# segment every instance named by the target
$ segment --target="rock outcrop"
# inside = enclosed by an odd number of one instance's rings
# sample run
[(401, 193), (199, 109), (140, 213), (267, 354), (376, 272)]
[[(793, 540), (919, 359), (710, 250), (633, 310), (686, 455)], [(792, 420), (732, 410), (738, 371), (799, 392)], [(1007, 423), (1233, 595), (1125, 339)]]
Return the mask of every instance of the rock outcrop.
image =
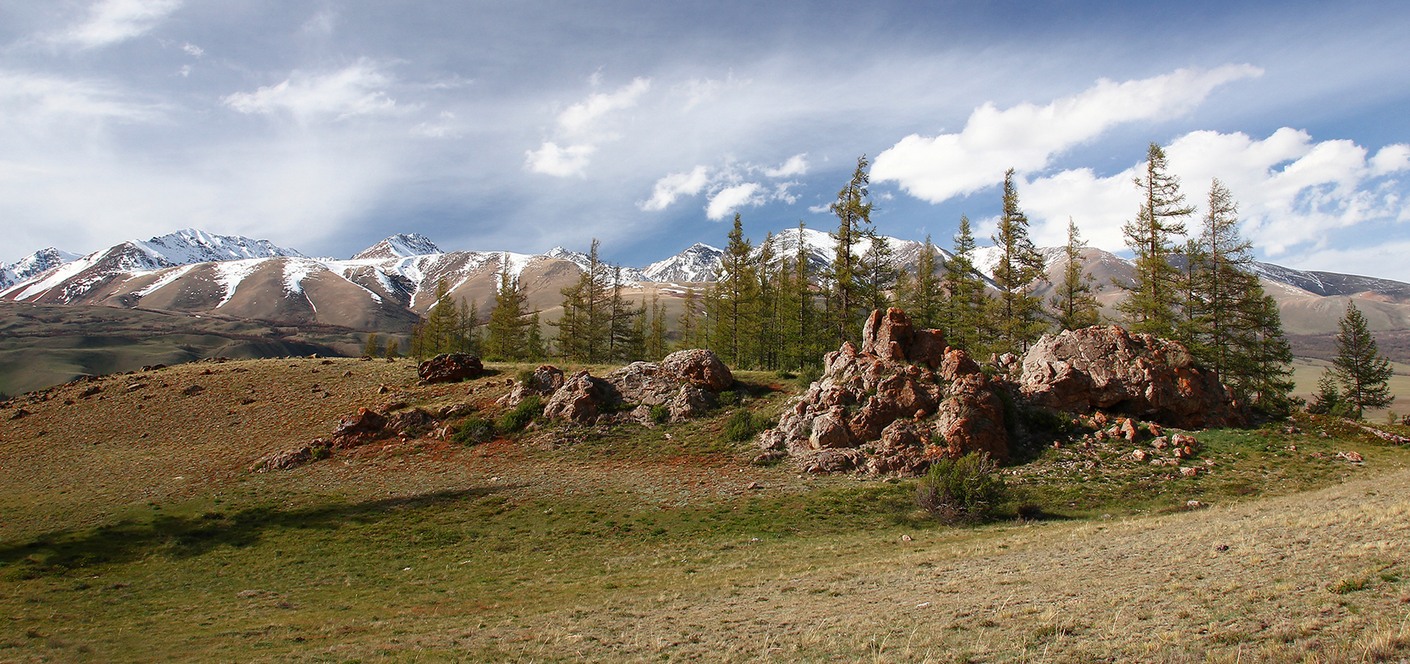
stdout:
[(1104, 412), (1125, 415), (1183, 429), (1227, 426), (1239, 423), (1243, 418), (1231, 395), (1212, 372), (1196, 365), (1190, 352), (1180, 343), (1145, 334), (1132, 334), (1117, 326), (1097, 326), (1044, 336), (1025, 354), (1017, 381), (1021, 396), (1034, 405), (1072, 413)]
[(717, 404), (717, 394), (734, 384), (733, 375), (720, 359), (710, 350), (694, 349), (673, 353), (658, 363), (636, 362), (601, 377), (593, 377), (585, 370), (561, 381), (548, 400), (544, 413), (548, 419), (587, 423), (619, 419), (651, 422), (651, 407), (665, 407), (671, 421), (681, 421), (702, 415)]
[(512, 407), (516, 406), (530, 396), (548, 397), (564, 384), (565, 376), (562, 370), (554, 366), (545, 364), (538, 367), (527, 377), (515, 382), (510, 392), (499, 401), (500, 405)]
[(1002, 463), (1010, 457), (1008, 433), (1004, 425), (1005, 406), (995, 387), (963, 350), (947, 347), (939, 330), (915, 329), (903, 310), (873, 311), (866, 323), (860, 349), (849, 342), (826, 356), (823, 377), (788, 405), (777, 426), (761, 434), (757, 442), (767, 455), (789, 454), (804, 471), (825, 472), (861, 467), (873, 473), (915, 474), (924, 470), (933, 459), (982, 451)]
[(482, 361), (478, 356), (465, 353), (448, 353), (438, 355), (428, 360), (423, 361), (418, 367), (418, 375), (427, 383), (445, 383), (458, 382), (479, 377), (485, 373)]

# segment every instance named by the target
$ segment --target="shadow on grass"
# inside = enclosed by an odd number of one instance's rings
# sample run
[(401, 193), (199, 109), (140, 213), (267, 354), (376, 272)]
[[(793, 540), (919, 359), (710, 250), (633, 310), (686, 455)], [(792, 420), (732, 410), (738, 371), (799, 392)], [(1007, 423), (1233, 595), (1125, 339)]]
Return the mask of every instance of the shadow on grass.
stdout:
[(514, 487), (506, 486), (437, 492), (407, 497), (288, 510), (267, 506), (253, 507), (230, 514), (211, 512), (194, 516), (156, 515), (150, 521), (128, 520), (91, 529), (55, 531), (38, 536), (29, 542), (0, 546), (0, 574), (11, 579), (29, 579), (63, 574), (68, 571), (93, 565), (130, 562), (153, 554), (179, 558), (199, 556), (221, 546), (244, 547), (258, 543), (266, 532), (305, 529), (332, 531), (348, 523), (371, 523), (388, 517), (390, 513), (441, 506), (478, 499)]

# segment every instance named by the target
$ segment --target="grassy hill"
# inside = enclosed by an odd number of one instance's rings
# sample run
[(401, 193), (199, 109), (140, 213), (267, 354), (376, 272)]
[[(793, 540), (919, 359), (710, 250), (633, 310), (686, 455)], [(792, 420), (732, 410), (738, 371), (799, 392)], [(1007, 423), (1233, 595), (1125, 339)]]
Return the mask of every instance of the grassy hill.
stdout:
[[(293, 470), (251, 474), (254, 459), (330, 433), (345, 414), (398, 402), (434, 408), (464, 403), (491, 417), (517, 366), (459, 386), (418, 386), (411, 362), (288, 359), (197, 363), (68, 385), (0, 405), (0, 615), (0, 660), (571, 661), (672, 659), (942, 661), (1082, 660), (1161, 661), (1359, 661), (1410, 657), (1410, 453), (1336, 421), (1304, 420), (1251, 430), (1200, 432), (1206, 472), (1192, 478), (1138, 461), (1121, 445), (1051, 447), (1004, 473), (1014, 495), (1001, 522), (975, 528), (943, 527), (915, 508), (912, 480), (801, 476), (788, 465), (756, 466), (749, 444), (724, 440), (725, 422), (740, 408), (775, 417), (796, 385), (775, 375), (745, 373), (729, 404), (702, 421), (665, 426), (561, 427), (547, 425), (470, 448), (433, 437), (375, 442)], [(1042, 509), (1040, 521), (1014, 518), (1020, 503)], [(1340, 452), (1358, 452), (1365, 463), (1349, 463)]]

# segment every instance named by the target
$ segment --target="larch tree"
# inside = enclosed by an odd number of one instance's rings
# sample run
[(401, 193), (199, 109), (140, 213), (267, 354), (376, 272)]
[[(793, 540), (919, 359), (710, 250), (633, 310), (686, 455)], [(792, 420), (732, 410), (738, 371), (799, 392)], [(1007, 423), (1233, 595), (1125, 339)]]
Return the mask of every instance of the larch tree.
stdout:
[(528, 358), (527, 340), (529, 324), (526, 295), (516, 276), (511, 273), (508, 256), (501, 258), (498, 286), (495, 297), (495, 306), (491, 313), (487, 324), (486, 355), (489, 359), (504, 361), (521, 361)]
[(1094, 278), (1085, 268), (1082, 252), (1087, 246), (1074, 222), (1070, 217), (1064, 253), (1065, 263), (1062, 279), (1055, 287), (1055, 293), (1051, 300), (1055, 321), (1060, 330), (1074, 330), (1098, 324), (1100, 320), (1100, 309), (1095, 293)]
[(1169, 173), (1165, 154), (1158, 144), (1150, 143), (1144, 177), (1134, 180), (1142, 194), (1142, 202), (1136, 218), (1122, 226), (1127, 246), (1134, 252), (1135, 283), (1127, 297), (1118, 307), (1131, 330), (1169, 337), (1174, 334), (1178, 297), (1177, 286), (1179, 271), (1171, 262), (1175, 237), (1185, 234), (1184, 219), (1194, 212), (1186, 203), (1177, 177)]
[(1337, 354), (1332, 363), (1332, 370), (1342, 389), (1342, 399), (1350, 408), (1350, 415), (1358, 419), (1363, 417), (1365, 409), (1389, 406), (1395, 398), (1390, 394), (1388, 382), (1393, 373), (1393, 369), (1388, 359), (1380, 354), (1374, 337), (1364, 316), (1352, 301), (1348, 301), (1346, 313), (1339, 323), (1339, 330), (1336, 337)]
[(1029, 221), (1019, 206), (1018, 194), (1014, 182), (1014, 170), (1009, 168), (1004, 177), (1002, 212), (992, 239), (998, 251), (998, 260), (992, 276), (999, 295), (997, 305), (999, 317), (995, 322), (999, 337), (996, 341), (995, 351), (1021, 353), (1043, 333), (1045, 325), (1041, 300), (1032, 293), (1044, 277), (1044, 261), (1031, 240), (1029, 233)]
[(586, 362), (601, 362), (610, 357), (612, 312), (611, 307), (611, 279), (608, 266), (599, 259), (599, 240), (593, 239), (588, 257), (588, 264), (575, 283), (561, 291), (563, 296), (562, 315), (554, 325), (558, 327), (557, 340), (558, 352), (568, 359)]
[(838, 192), (837, 199), (829, 207), (838, 220), (838, 229), (833, 235), (836, 245), (834, 257), (826, 276), (830, 317), (837, 343), (856, 337), (864, 314), (859, 277), (861, 257), (872, 234), (870, 216), (873, 205), (869, 198), (868, 158), (864, 155), (859, 157), (853, 174), (847, 185)]
[(708, 304), (712, 328), (711, 332), (712, 348), (724, 358), (726, 362), (736, 364), (747, 363), (749, 353), (757, 340), (758, 328), (758, 285), (752, 245), (743, 235), (741, 216), (736, 214), (713, 289), (713, 294)]
[(944, 299), (936, 258), (938, 251), (928, 234), (920, 250), (914, 275), (908, 276), (903, 290), (898, 282), (898, 292), (905, 290), (905, 296), (902, 300), (902, 304), (907, 310), (916, 326), (920, 328), (938, 328), (942, 326)]
[(988, 297), (985, 291), (985, 282), (975, 269), (974, 260), (976, 245), (970, 222), (966, 216), (962, 216), (952, 247), (951, 256), (945, 265), (944, 284), (946, 295), (942, 326), (949, 344), (974, 353), (979, 350), (983, 321), (987, 308)]

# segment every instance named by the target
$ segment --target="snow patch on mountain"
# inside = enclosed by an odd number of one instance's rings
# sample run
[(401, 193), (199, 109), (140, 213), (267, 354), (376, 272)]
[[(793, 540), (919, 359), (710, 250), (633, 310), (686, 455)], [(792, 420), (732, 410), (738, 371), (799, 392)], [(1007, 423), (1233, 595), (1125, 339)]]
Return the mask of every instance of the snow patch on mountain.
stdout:
[(49, 247), (38, 251), (15, 262), (7, 265), (0, 265), (0, 292), (12, 286), (31, 279), (60, 266), (78, 259), (79, 255)]
[(277, 246), (268, 240), (214, 234), (188, 228), (166, 235), (154, 237), (144, 242), (131, 242), (137, 247), (154, 257), (158, 257), (171, 265), (179, 265), (255, 258), (288, 257), (304, 257), (299, 252)]
[(713, 280), (724, 253), (721, 249), (701, 243), (696, 243), (679, 253), (667, 259), (653, 263), (641, 271), (648, 280), (655, 282), (700, 282)]
[(221, 300), (214, 308), (218, 309), (228, 303), (234, 296), (240, 284), (254, 272), (264, 261), (263, 258), (246, 260), (227, 261), (218, 263), (214, 265), (216, 283), (223, 288), (223, 296)]
[(166, 270), (151, 284), (134, 293), (139, 297), (144, 297), (178, 280), (196, 266), (194, 265), (186, 265)]
[(353, 260), (403, 258), (417, 256), (431, 255), (444, 253), (433, 241), (424, 235), (413, 233), (392, 235), (353, 256)]

